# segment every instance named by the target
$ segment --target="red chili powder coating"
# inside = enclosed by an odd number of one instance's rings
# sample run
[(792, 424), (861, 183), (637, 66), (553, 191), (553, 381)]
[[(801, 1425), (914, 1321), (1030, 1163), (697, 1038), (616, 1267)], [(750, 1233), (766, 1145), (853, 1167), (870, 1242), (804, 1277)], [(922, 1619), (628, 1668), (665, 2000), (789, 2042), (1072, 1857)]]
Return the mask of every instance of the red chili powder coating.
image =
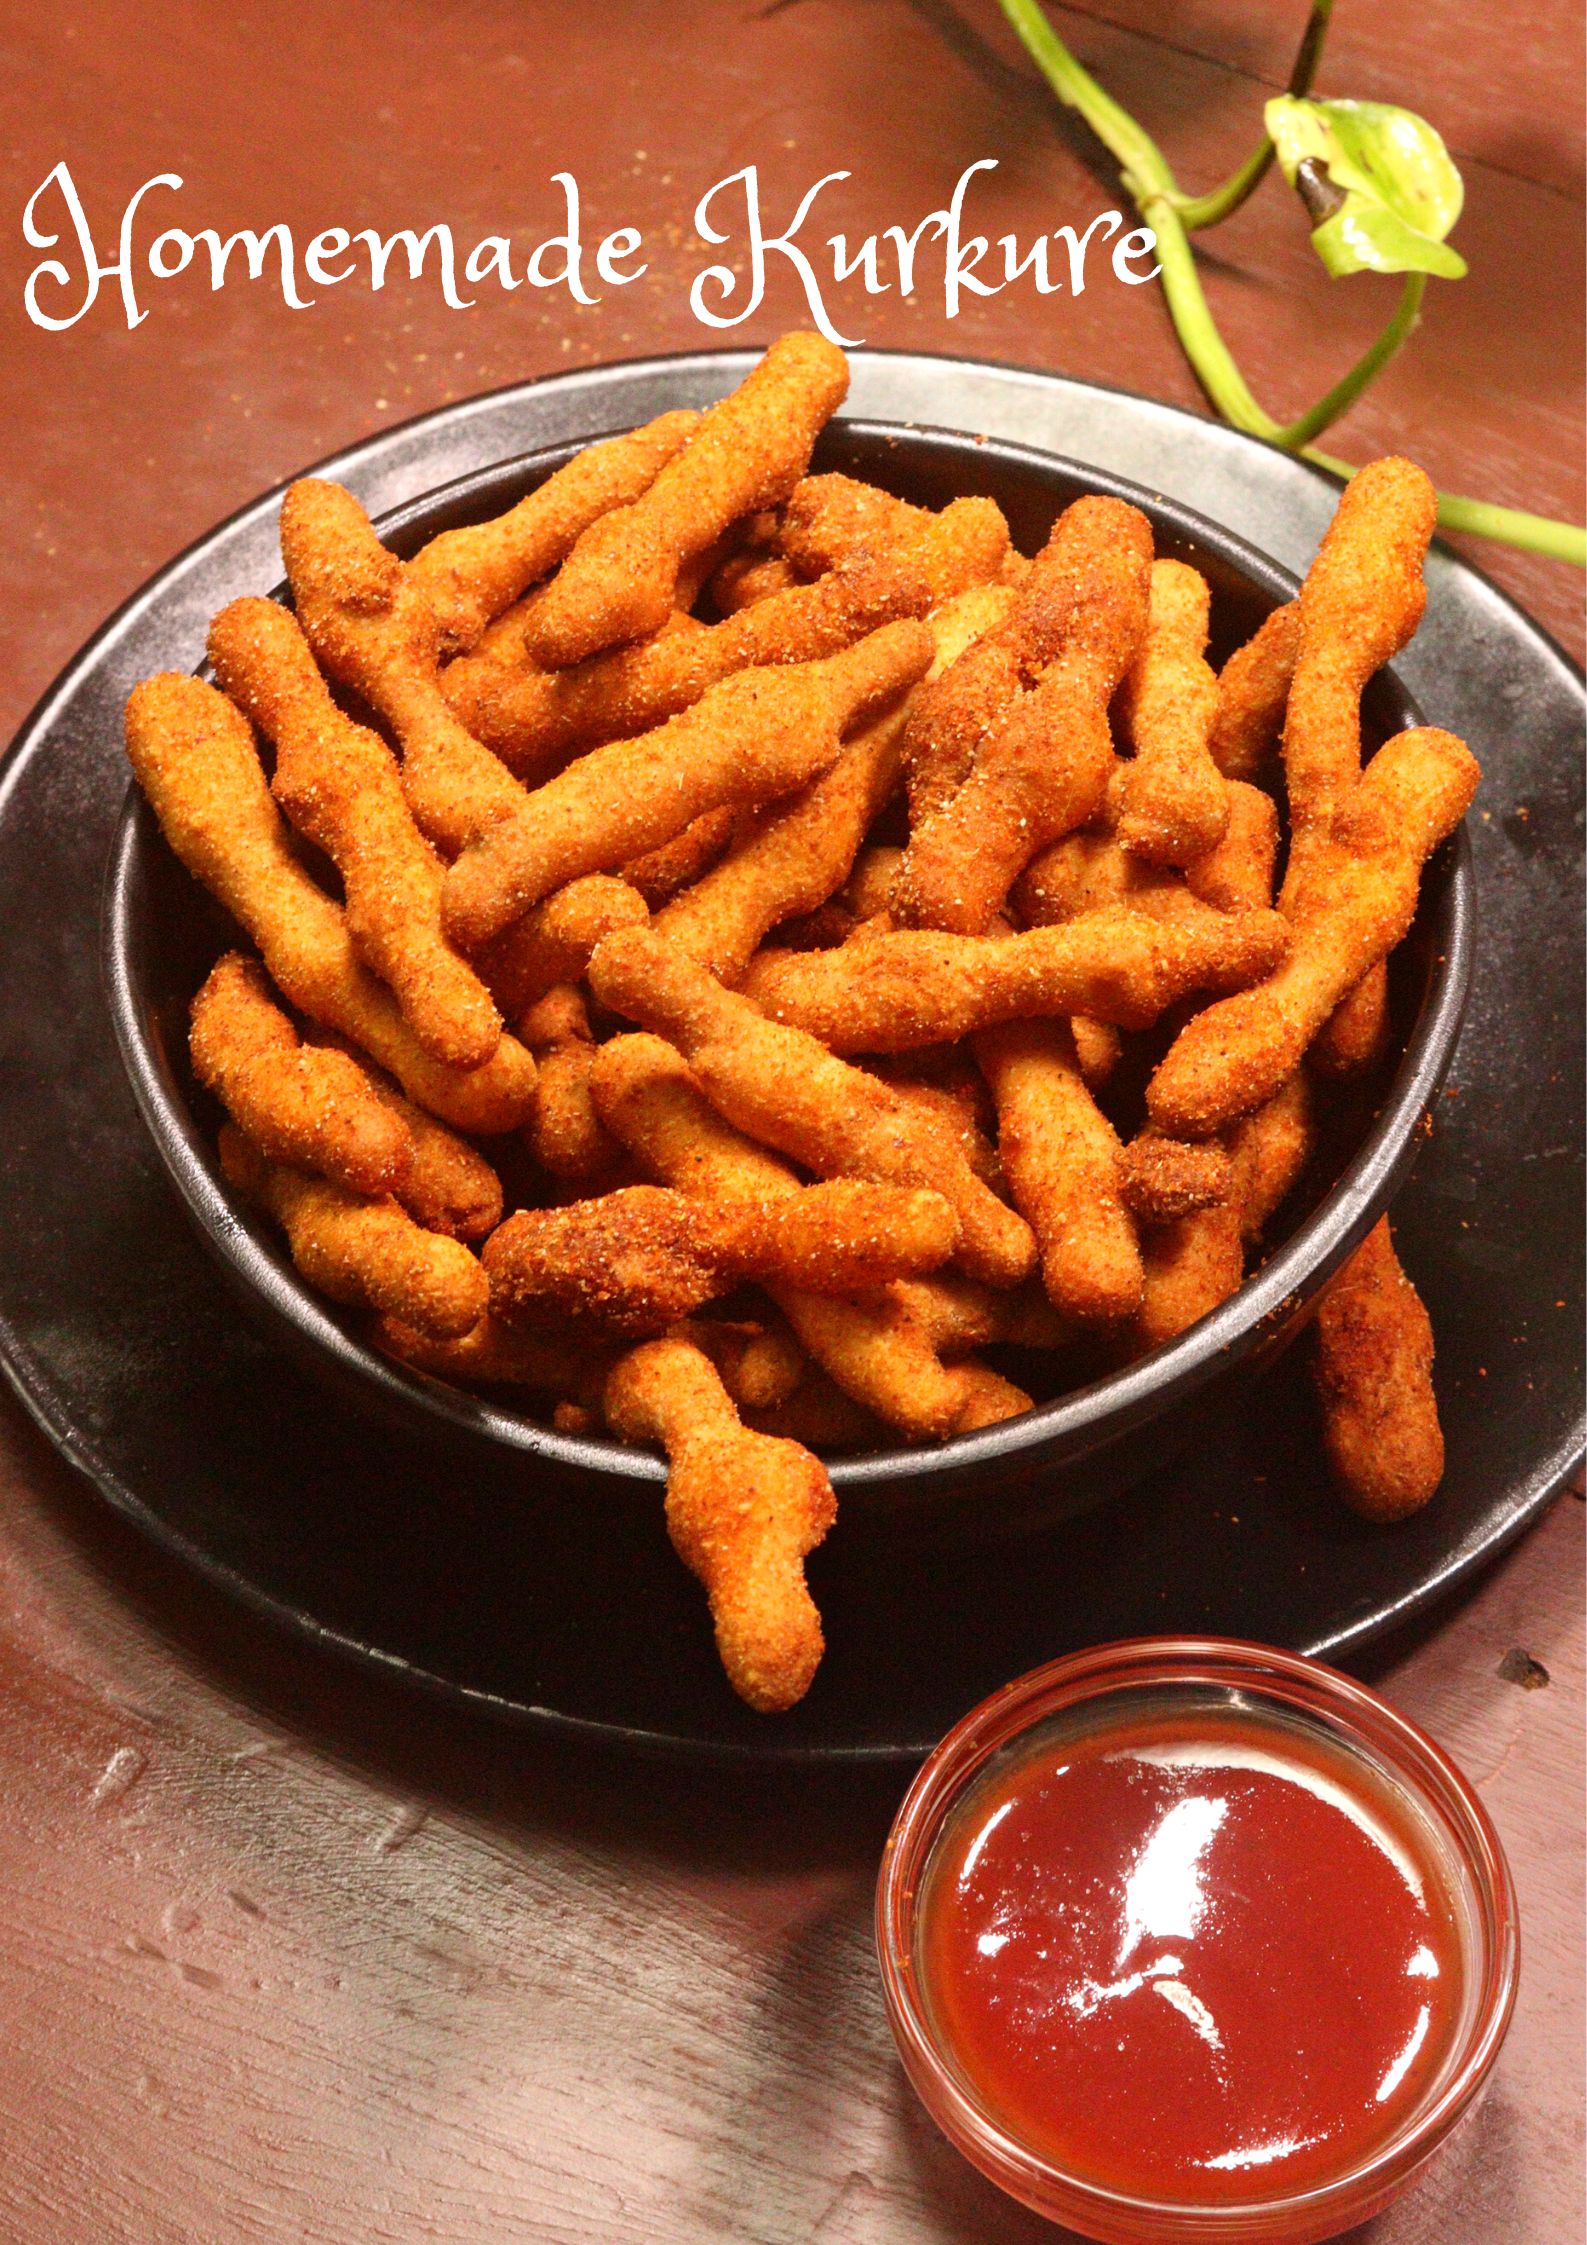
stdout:
[(1213, 2202), (1261, 2199), (1332, 2177), (1389, 2137), (1447, 2050), (1461, 1997), (1461, 1955), (1450, 1899), (1429, 1839), (1414, 1815), (1353, 1757), (1275, 1721), (1187, 1709), (1043, 1744), (989, 1774), (967, 1798), (935, 1849), (922, 1900), (920, 1971), (939, 2034), (986, 2107), (1011, 2135), (1093, 2183), (1138, 2196)]

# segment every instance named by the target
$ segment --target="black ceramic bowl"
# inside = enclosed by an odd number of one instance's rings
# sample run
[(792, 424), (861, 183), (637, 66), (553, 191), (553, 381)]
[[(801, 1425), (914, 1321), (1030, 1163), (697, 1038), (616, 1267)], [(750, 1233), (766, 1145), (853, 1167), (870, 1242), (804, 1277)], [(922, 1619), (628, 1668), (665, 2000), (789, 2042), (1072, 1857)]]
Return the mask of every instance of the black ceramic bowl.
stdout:
[[(1294, 1334), (1313, 1296), (1383, 1211), (1410, 1168), (1421, 1124), (1453, 1053), (1471, 977), (1474, 890), (1469, 848), (1463, 832), (1429, 866), (1416, 925), (1391, 965), (1397, 1059), (1359, 1105), (1346, 1139), (1325, 1151), (1301, 1190), (1289, 1234), (1233, 1298), (1166, 1348), (1003, 1424), (929, 1448), (896, 1448), (832, 1463), (847, 1532), (896, 1524), (950, 1534), (1014, 1531), (1071, 1513), (1123, 1487), (1229, 1408), (1235, 1392)], [(421, 1440), (517, 1450), (539, 1482), (565, 1483), (572, 1499), (660, 1481), (664, 1467), (648, 1451), (560, 1435), (501, 1400), (485, 1400), (393, 1365), (363, 1343), (356, 1326), (301, 1283), (276, 1237), (236, 1205), (219, 1174), (214, 1149), (216, 1111), (194, 1084), (185, 1054), (188, 1004), (235, 929), (170, 853), (139, 790), (131, 787), (113, 848), (104, 897), (103, 946), (109, 1001), (124, 1064), (140, 1110), (186, 1209), (250, 1310), (355, 1407), (375, 1411)], [(1242, 540), (1186, 508), (1123, 480), (1011, 444), (922, 429), (840, 420), (820, 440), (815, 466), (851, 472), (934, 508), (963, 493), (988, 493), (1002, 505), (1021, 550), (1037, 551), (1061, 508), (1085, 491), (1109, 492), (1142, 508), (1153, 521), (1159, 551), (1195, 563), (1213, 586), (1213, 660), (1218, 661), (1296, 590), (1295, 579)], [(381, 534), (404, 555), (444, 529), (499, 513), (564, 463), (576, 446), (516, 458), (438, 490), (380, 519)], [(1373, 682), (1364, 711), (1369, 744), (1419, 719), (1392, 670)]]

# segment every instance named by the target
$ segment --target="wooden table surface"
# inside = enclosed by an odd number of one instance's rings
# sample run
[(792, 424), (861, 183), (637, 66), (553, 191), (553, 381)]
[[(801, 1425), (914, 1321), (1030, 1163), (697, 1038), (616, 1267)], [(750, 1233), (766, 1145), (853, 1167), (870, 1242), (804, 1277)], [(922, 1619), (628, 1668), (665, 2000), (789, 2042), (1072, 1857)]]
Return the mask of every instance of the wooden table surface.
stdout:
[[(934, 2136), (894, 2066), (869, 1948), (870, 1887), (899, 1778), (704, 1777), (552, 1749), (414, 1701), (286, 1642), (217, 1599), (109, 1517), (7, 1402), (0, 1411), (0, 2233), (15, 2245), (407, 2245), (517, 2239), (847, 2245), (1053, 2236), (1001, 2199)], [(710, 182), (755, 161), (771, 212), (830, 169), (851, 170), (828, 231), (914, 225), (977, 157), (998, 157), (978, 228), (1030, 235), (1114, 201), (1113, 181), (1025, 69), (990, 0), (541, 0), (310, 0), (305, 6), (89, 0), (8, 17), (1, 93), (8, 209), (0, 399), (9, 440), (8, 534), (0, 544), (0, 739), (110, 606), (171, 554), (257, 490), (375, 426), (524, 375), (705, 340), (687, 308), (693, 202)], [(1432, 286), (1424, 333), (1337, 433), (1340, 451), (1410, 450), (1452, 489), (1581, 517), (1581, 12), (1574, 0), (1479, 12), (1446, 0), (1340, 0), (1323, 91), (1402, 100), (1439, 123), (1467, 176), (1466, 283)], [(1374, 2245), (1560, 2245), (1581, 2235), (1582, 1504), (1568, 1497), (1470, 1594), (1365, 1668), (1476, 1777), (1513, 1854), (1527, 1949), (1520, 2006), (1492, 2095), (1422, 2189), (1371, 2229)], [(130, 335), (107, 301), (70, 333), (45, 335), (21, 317), (20, 207), (63, 156), (102, 235), (151, 173), (181, 172), (186, 226), (453, 226), (459, 235), (552, 230), (551, 172), (577, 174), (596, 234), (632, 221), (654, 256), (647, 282), (586, 311), (525, 291), (459, 314), (405, 282), (291, 313), (261, 287), (168, 287)], [(1305, 8), (1236, 0), (1096, 0), (1053, 13), (1067, 36), (1201, 185), (1241, 156)], [(1323, 389), (1384, 313), (1380, 285), (1323, 281), (1283, 191), (1272, 186), (1212, 244), (1211, 298), (1261, 396), (1291, 410)], [(1100, 284), (1078, 299), (1009, 293), (945, 322), (939, 301), (843, 298), (869, 341), (1043, 364), (1196, 405), (1155, 290)], [(1578, 654), (1581, 581), (1562, 567), (1485, 548), (1481, 562)], [(798, 293), (779, 277), (745, 341), (800, 318)], [(1499, 1673), (1516, 1647), (1548, 1672), (1537, 1690)]]

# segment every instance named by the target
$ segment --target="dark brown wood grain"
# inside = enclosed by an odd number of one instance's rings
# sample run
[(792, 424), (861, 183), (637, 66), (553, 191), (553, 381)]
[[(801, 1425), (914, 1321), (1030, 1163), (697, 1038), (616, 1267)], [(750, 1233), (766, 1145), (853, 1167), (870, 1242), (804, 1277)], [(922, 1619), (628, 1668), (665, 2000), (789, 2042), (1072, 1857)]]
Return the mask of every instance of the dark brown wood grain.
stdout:
[[(932, 2133), (894, 2063), (869, 1949), (870, 1890), (898, 1779), (708, 1778), (559, 1751), (415, 1702), (287, 1643), (211, 1594), (102, 1511), (7, 1403), (0, 1424), (0, 2228), (7, 2245), (578, 2245), (754, 2239), (757, 2245), (993, 2245), (1054, 2235), (998, 2198)], [(107, 610), (170, 554), (261, 488), (369, 430), (464, 394), (575, 364), (702, 343), (685, 290), (703, 255), (688, 218), (704, 186), (754, 160), (773, 209), (830, 169), (849, 168), (829, 231), (915, 223), (979, 156), (999, 159), (977, 226), (1029, 236), (1117, 200), (1105, 161), (1045, 95), (989, 0), (324, 1), (310, 6), (87, 0), (8, 22), (0, 86), (6, 211), (0, 399), (8, 451), (6, 535), (0, 542), (0, 738)], [(1515, 13), (1435, 0), (1340, 0), (1324, 90), (1402, 99), (1440, 122), (1467, 169), (1469, 281), (1431, 289), (1425, 331), (1336, 436), (1340, 451), (1409, 450), (1451, 487), (1553, 512), (1581, 512), (1581, 11), (1561, 0)], [(1528, 1943), (1521, 2006), (1492, 2096), (1420, 2193), (1372, 2228), (1373, 2245), (1544, 2245), (1580, 2235), (1582, 1505), (1569, 1498), (1468, 1598), (1380, 1658), (1378, 1680), (1476, 1776), (1514, 1855)], [(587, 312), (527, 291), (458, 314), (404, 281), (290, 313), (264, 287), (168, 288), (132, 335), (105, 305), (68, 335), (44, 335), (21, 318), (21, 204), (63, 155), (102, 227), (154, 171), (183, 173), (187, 225), (451, 225), (533, 238), (553, 221), (552, 171), (578, 173), (594, 231), (642, 226), (653, 267), (644, 284)], [(1224, 0), (1097, 0), (1056, 20), (1200, 186), (1243, 155), (1305, 8)], [(1274, 184), (1212, 242), (1211, 297), (1258, 391), (1277, 411), (1319, 393), (1383, 316), (1384, 288), (1324, 280), (1284, 191)], [(1081, 296), (972, 303), (950, 328), (927, 294), (854, 301), (872, 343), (982, 353), (1199, 403), (1155, 292), (1098, 284)], [(1578, 576), (1488, 548), (1479, 557), (1551, 630), (1580, 647)], [(742, 341), (802, 317), (798, 293), (781, 278)]]

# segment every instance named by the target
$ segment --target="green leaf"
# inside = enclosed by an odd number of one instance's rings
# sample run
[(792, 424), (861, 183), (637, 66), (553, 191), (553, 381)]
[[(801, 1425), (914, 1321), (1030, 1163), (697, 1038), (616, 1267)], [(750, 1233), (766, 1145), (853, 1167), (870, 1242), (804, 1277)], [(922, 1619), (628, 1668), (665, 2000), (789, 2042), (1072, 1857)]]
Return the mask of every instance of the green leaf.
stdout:
[(1285, 94), (1266, 103), (1265, 120), (1285, 176), (1301, 196), (1313, 220), (1312, 242), (1330, 275), (1338, 278), (1364, 269), (1382, 272), (1419, 271), (1446, 278), (1461, 278), (1467, 269), (1464, 259), (1444, 242), (1463, 208), (1463, 184), (1438, 132), (1409, 110), (1375, 102), (1302, 100)]

